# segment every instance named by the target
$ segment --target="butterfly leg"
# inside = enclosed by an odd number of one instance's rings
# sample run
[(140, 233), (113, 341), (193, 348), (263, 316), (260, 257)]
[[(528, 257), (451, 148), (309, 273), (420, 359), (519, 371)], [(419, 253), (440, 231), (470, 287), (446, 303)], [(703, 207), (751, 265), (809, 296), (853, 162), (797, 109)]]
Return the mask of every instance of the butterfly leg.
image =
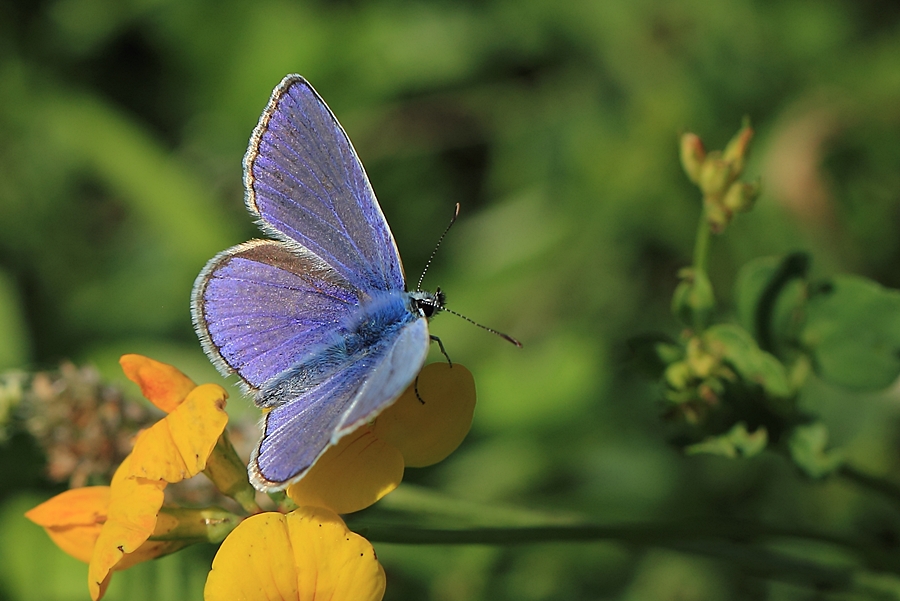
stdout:
[[(441, 352), (447, 360), (451, 368), (453, 364), (442, 343), (439, 337), (431, 335), (430, 339), (438, 343)], [(414, 390), (415, 394), (420, 403), (425, 404), (418, 390), (418, 374), (415, 379)]]
[(431, 335), (430, 339), (438, 344), (441, 352), (447, 360), (452, 369), (453, 364), (442, 343), (439, 337)]
[(418, 380), (419, 378), (417, 374), (415, 381), (414, 390), (416, 396), (420, 403), (424, 405), (425, 403), (420, 394), (418, 390)]

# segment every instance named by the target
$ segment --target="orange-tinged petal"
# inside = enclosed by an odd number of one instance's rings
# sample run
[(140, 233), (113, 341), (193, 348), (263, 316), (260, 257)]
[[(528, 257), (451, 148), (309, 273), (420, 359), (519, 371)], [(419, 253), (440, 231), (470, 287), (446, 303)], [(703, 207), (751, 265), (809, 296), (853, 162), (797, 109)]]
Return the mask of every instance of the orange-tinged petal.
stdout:
[[(466, 368), (458, 364), (450, 365), (442, 362), (426, 365), (418, 376), (418, 383), (409, 387), (399, 399), (376, 419), (373, 430), (377, 437), (397, 447), (402, 454), (407, 467), (422, 467), (436, 463), (444, 459), (460, 445), (470, 429), (473, 417), (476, 397), (474, 379)], [(416, 395), (416, 385), (422, 401)]]
[(46, 527), (45, 531), (51, 539), (62, 551), (84, 563), (90, 562), (95, 546), (103, 525), (101, 522), (92, 525), (61, 527)]
[(332, 601), (380, 601), (385, 593), (385, 575), (370, 543), (362, 537), (349, 531), (337, 515), (324, 508), (303, 507), (286, 515), (270, 512), (252, 516), (240, 524), (222, 544), (214, 560), (204, 591), (204, 601), (311, 601), (325, 599)]
[(110, 486), (96, 486), (68, 490), (26, 512), (25, 517), (43, 527), (53, 542), (66, 553), (86, 563), (90, 561), (96, 541), (106, 520), (110, 497)]
[(93, 486), (68, 490), (44, 502), (25, 513), (26, 517), (38, 525), (45, 527), (56, 527), (79, 526), (105, 522), (110, 496), (110, 486)]
[(165, 482), (161, 480), (150, 480), (131, 476), (131, 455), (123, 461), (113, 478), (110, 489), (110, 504), (106, 522), (103, 526), (97, 539), (90, 562), (88, 573), (89, 590), (93, 599), (99, 599), (102, 587), (110, 572), (120, 561), (125, 554), (134, 552), (148, 539), (156, 527), (157, 515), (164, 499)]
[(168, 413), (175, 409), (187, 396), (190, 391), (196, 386), (186, 375), (174, 367), (137, 354), (125, 354), (120, 359), (120, 363), (126, 376), (140, 386), (143, 395), (160, 409)]
[(110, 581), (113, 573), (109, 572), (106, 576), (103, 581), (99, 584), (98, 589), (96, 596), (95, 597), (92, 591), (92, 598), (96, 600), (103, 597), (110, 583)]
[(396, 488), (402, 479), (404, 468), (403, 457), (395, 447), (375, 437), (369, 427), (363, 427), (346, 436), (335, 446), (329, 449), (300, 481), (287, 488), (287, 494), (296, 504), (329, 508), (338, 513), (348, 513), (361, 510), (371, 505)]
[(220, 386), (213, 384), (204, 384), (193, 389), (184, 401), (168, 415), (138, 436), (131, 457), (132, 474), (140, 477), (174, 483), (193, 476), (203, 470), (212, 451), (228, 420), (224, 407), (227, 394)]

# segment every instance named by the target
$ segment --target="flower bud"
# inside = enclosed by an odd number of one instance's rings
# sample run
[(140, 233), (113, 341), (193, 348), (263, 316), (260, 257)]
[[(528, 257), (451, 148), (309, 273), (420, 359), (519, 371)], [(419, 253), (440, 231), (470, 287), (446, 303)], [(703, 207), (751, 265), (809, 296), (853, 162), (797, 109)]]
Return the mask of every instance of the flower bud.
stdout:
[(699, 337), (694, 336), (689, 340), (686, 348), (687, 354), (687, 361), (691, 368), (693, 374), (702, 379), (706, 379), (712, 374), (719, 363), (719, 360), (705, 349)]
[(758, 180), (750, 183), (737, 181), (732, 184), (726, 193), (722, 201), (722, 205), (728, 210), (732, 212), (744, 212), (749, 210), (753, 205), (760, 191), (760, 185)]
[(687, 388), (691, 378), (692, 374), (690, 367), (686, 361), (679, 361), (669, 365), (666, 369), (664, 374), (666, 382), (672, 389), (681, 391)]
[(749, 144), (753, 136), (754, 132), (749, 123), (749, 119), (745, 119), (742, 127), (729, 142), (724, 151), (722, 158), (726, 161), (731, 164), (734, 177), (738, 177), (742, 173), (744, 168), (746, 155), (749, 148)]
[(735, 178), (735, 174), (730, 163), (722, 158), (722, 154), (718, 151), (710, 152), (700, 171), (699, 180), (698, 185), (705, 196), (717, 198), (724, 194)]
[(695, 134), (689, 132), (682, 135), (680, 142), (680, 157), (683, 168), (689, 179), (695, 184), (699, 184), (701, 171), (704, 162), (706, 157), (706, 152), (700, 138)]

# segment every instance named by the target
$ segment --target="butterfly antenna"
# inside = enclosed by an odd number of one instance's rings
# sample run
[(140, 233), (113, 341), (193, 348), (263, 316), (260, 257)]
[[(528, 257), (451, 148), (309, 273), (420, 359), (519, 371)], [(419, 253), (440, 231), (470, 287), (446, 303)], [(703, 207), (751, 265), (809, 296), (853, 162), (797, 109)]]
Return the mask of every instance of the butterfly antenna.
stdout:
[(474, 325), (493, 334), (497, 335), (520, 348), (523, 346), (518, 340), (506, 334), (492, 328), (483, 325), (457, 312), (442, 306), (441, 305), (440, 309), (461, 318)]
[(460, 208), (460, 204), (458, 202), (455, 206), (455, 212), (450, 222), (440, 237), (425, 266), (417, 283), (416, 291), (421, 291), (421, 284), (434, 257), (443, 240), (456, 220), (458, 216)]

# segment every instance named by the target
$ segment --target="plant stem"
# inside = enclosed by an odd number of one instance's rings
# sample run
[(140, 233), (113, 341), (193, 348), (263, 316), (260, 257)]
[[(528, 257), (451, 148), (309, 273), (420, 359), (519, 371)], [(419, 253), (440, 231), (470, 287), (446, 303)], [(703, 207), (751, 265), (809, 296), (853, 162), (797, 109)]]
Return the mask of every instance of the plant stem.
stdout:
[(650, 523), (606, 526), (589, 524), (540, 526), (513, 528), (440, 529), (373, 525), (352, 528), (374, 542), (406, 544), (469, 545), (512, 545), (555, 542), (613, 541), (631, 545), (664, 547), (681, 552), (726, 560), (753, 574), (771, 579), (833, 590), (849, 590), (854, 584), (854, 571), (849, 568), (810, 561), (769, 549), (751, 541), (762, 539), (800, 539), (838, 546), (857, 553), (881, 569), (900, 570), (897, 562), (851, 541), (820, 533), (751, 524), (734, 523), (714, 524), (705, 521), (699, 524), (654, 524)]
[(862, 549), (850, 540), (821, 533), (797, 529), (791, 529), (748, 523), (703, 523), (637, 523), (621, 525), (574, 524), (516, 527), (482, 527), (458, 529), (426, 528), (404, 526), (351, 524), (351, 528), (375, 541), (404, 544), (523, 544), (551, 542), (576, 542), (610, 540), (639, 544), (656, 544), (690, 540), (718, 539), (744, 543), (765, 538), (795, 538), (848, 547), (855, 551)]
[(844, 464), (837, 469), (836, 475), (846, 479), (861, 487), (885, 496), (894, 503), (900, 503), (900, 486), (888, 480), (865, 473), (850, 465)]
[(711, 230), (708, 220), (707, 212), (704, 201), (704, 207), (701, 212), (696, 235), (693, 259), (693, 267), (695, 271), (702, 272), (706, 272)]

